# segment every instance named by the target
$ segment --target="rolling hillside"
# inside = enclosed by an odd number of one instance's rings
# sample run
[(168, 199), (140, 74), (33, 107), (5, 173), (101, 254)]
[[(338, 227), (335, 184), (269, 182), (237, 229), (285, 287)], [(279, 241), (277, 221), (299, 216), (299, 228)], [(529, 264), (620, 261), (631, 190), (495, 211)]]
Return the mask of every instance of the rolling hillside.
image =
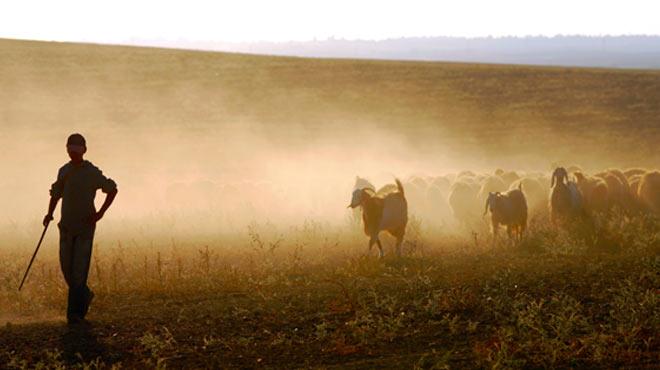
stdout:
[(351, 134), (359, 127), (361, 135), (376, 130), (389, 133), (423, 151), (443, 147), (450, 153), (447, 158), (472, 156), (480, 164), (497, 165), (497, 160), (483, 162), (484, 157), (507, 161), (522, 154), (531, 164), (548, 166), (550, 160), (571, 161), (596, 165), (605, 156), (615, 165), (658, 164), (660, 157), (660, 71), (497, 66), (493, 65), (288, 58), (144, 48), (0, 40), (0, 125), (5, 135), (16, 127), (30, 127), (46, 130), (63, 124), (84, 129), (103, 127), (122, 137), (129, 132), (159, 132), (187, 128), (185, 135), (201, 135), (249, 128), (250, 132), (266, 136), (272, 143), (289, 147), (314, 147), (319, 138), (359, 143)]

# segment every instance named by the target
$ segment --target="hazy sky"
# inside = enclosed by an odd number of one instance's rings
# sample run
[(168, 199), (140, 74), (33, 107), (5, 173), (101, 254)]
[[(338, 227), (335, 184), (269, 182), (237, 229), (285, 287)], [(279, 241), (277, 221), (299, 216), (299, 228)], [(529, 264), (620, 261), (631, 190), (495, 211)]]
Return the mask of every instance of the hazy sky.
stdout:
[(505, 0), (404, 1), (340, 0), (296, 1), (292, 0), (268, 1), (243, 0), (239, 1), (139, 1), (130, 0), (96, 1), (85, 0), (68, 1), (3, 1), (0, 6), (0, 37), (48, 40), (119, 42), (134, 39), (148, 39), (218, 41), (273, 41), (322, 39), (333, 37), (355, 39), (378, 39), (408, 36), (480, 36), (582, 34), (596, 35), (613, 34), (660, 34), (660, 2), (639, 0), (618, 1), (602, 0), (553, 0), (527, 1)]
[(72, 41), (119, 42), (134, 39), (190, 40), (201, 41), (273, 41), (323, 39), (331, 37), (354, 39), (378, 39), (409, 36), (477, 36), (583, 34), (596, 35), (613, 34), (660, 34), (660, 1), (654, 0), (579, 0), (472, 0), (434, 1), (412, 0), (401, 1), (345, 0), (301, 0), (258, 1), (252, 0), (220, 1), (146, 1), (124, 0), (102, 1), (81, 0), (73, 1), (43, 1), (17, 0), (0, 2), (0, 38), (11, 38)]

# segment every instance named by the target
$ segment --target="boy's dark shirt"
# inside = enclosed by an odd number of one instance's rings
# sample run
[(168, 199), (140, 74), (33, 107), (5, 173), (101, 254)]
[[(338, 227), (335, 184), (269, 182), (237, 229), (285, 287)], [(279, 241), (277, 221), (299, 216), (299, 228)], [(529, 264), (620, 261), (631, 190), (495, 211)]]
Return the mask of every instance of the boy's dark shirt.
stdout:
[(96, 213), (94, 201), (97, 190), (101, 190), (106, 194), (116, 190), (117, 186), (113, 180), (105, 177), (101, 171), (90, 162), (85, 160), (79, 167), (70, 162), (61, 167), (59, 170), (56, 182), (52, 184), (50, 191), (52, 197), (62, 198), (61, 217), (59, 225), (62, 229), (75, 234), (80, 233), (94, 226), (90, 221), (90, 217)]

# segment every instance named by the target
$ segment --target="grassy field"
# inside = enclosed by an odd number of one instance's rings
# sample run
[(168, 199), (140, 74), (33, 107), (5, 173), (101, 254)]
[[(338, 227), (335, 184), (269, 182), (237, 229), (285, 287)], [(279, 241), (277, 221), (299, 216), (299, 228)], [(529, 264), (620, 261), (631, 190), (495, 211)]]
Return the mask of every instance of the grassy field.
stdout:
[[(425, 172), (432, 175), (465, 169), (491, 173), (496, 168), (548, 171), (554, 163), (579, 164), (588, 170), (612, 166), (657, 168), (660, 161), (660, 71), (561, 68), (439, 63), (305, 59), (139, 48), (0, 40), (0, 172), (0, 367), (15, 368), (551, 368), (657, 368), (660, 351), (660, 230), (657, 217), (616, 213), (593, 220), (589, 227), (554, 228), (542, 213), (531, 218), (530, 230), (520, 244), (492, 241), (485, 224), (472, 230), (434, 229), (415, 217), (409, 222), (403, 257), (394, 258), (388, 238), (384, 260), (367, 253), (365, 237), (345, 211), (355, 174), (383, 179)], [(62, 144), (71, 131), (83, 131), (90, 144), (90, 158), (119, 183), (120, 195), (98, 229), (89, 283), (96, 294), (86, 326), (66, 327), (64, 320), (66, 289), (58, 267), (56, 230), (50, 230), (23, 292), (16, 291), (38, 235), (50, 184), (66, 159)], [(175, 183), (184, 197), (173, 200), (166, 195)]]
[(383, 261), (365, 254), (365, 241), (357, 230), (336, 229), (310, 222), (299, 228), (282, 230), (266, 225), (249, 227), (243, 239), (215, 240), (208, 244), (172, 241), (134, 248), (124, 245), (97, 245), (90, 280), (97, 294), (87, 327), (67, 328), (60, 317), (65, 308), (65, 291), (54, 254), (42, 256), (22, 294), (15, 291), (26, 255), (3, 250), (0, 298), (4, 313), (16, 319), (0, 329), (0, 361), (12, 368), (50, 366), (124, 367), (359, 368), (452, 368), (609, 367), (655, 368), (659, 363), (660, 297), (660, 237), (657, 221), (651, 218), (612, 219), (598, 229), (606, 240), (576, 230), (563, 232), (549, 227), (546, 221), (536, 220), (528, 237), (519, 245), (492, 243), (484, 233), (468, 237), (410, 233), (403, 258), (386, 257)]

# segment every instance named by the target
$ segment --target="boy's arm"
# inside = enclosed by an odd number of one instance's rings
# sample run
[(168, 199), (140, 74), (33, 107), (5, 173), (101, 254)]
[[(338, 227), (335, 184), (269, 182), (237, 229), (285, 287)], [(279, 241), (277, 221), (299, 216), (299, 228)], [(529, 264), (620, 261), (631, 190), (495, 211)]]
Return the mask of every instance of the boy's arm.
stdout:
[(106, 195), (105, 200), (100, 209), (95, 214), (91, 215), (91, 223), (94, 224), (100, 220), (104, 215), (107, 210), (112, 204), (118, 192), (117, 185), (114, 180), (111, 179), (104, 176), (102, 172), (96, 167), (95, 184), (96, 189), (101, 189)]
[(94, 215), (92, 219), (93, 223), (95, 223), (101, 219), (104, 215), (107, 210), (112, 204), (118, 192), (119, 191), (115, 188), (107, 193), (106, 196), (105, 200), (99, 211)]
[(59, 200), (63, 196), (64, 179), (63, 168), (58, 173), (56, 181), (51, 186), (50, 193), (50, 197), (48, 209), (47, 213), (43, 220), (44, 228), (53, 220), (53, 214)]

